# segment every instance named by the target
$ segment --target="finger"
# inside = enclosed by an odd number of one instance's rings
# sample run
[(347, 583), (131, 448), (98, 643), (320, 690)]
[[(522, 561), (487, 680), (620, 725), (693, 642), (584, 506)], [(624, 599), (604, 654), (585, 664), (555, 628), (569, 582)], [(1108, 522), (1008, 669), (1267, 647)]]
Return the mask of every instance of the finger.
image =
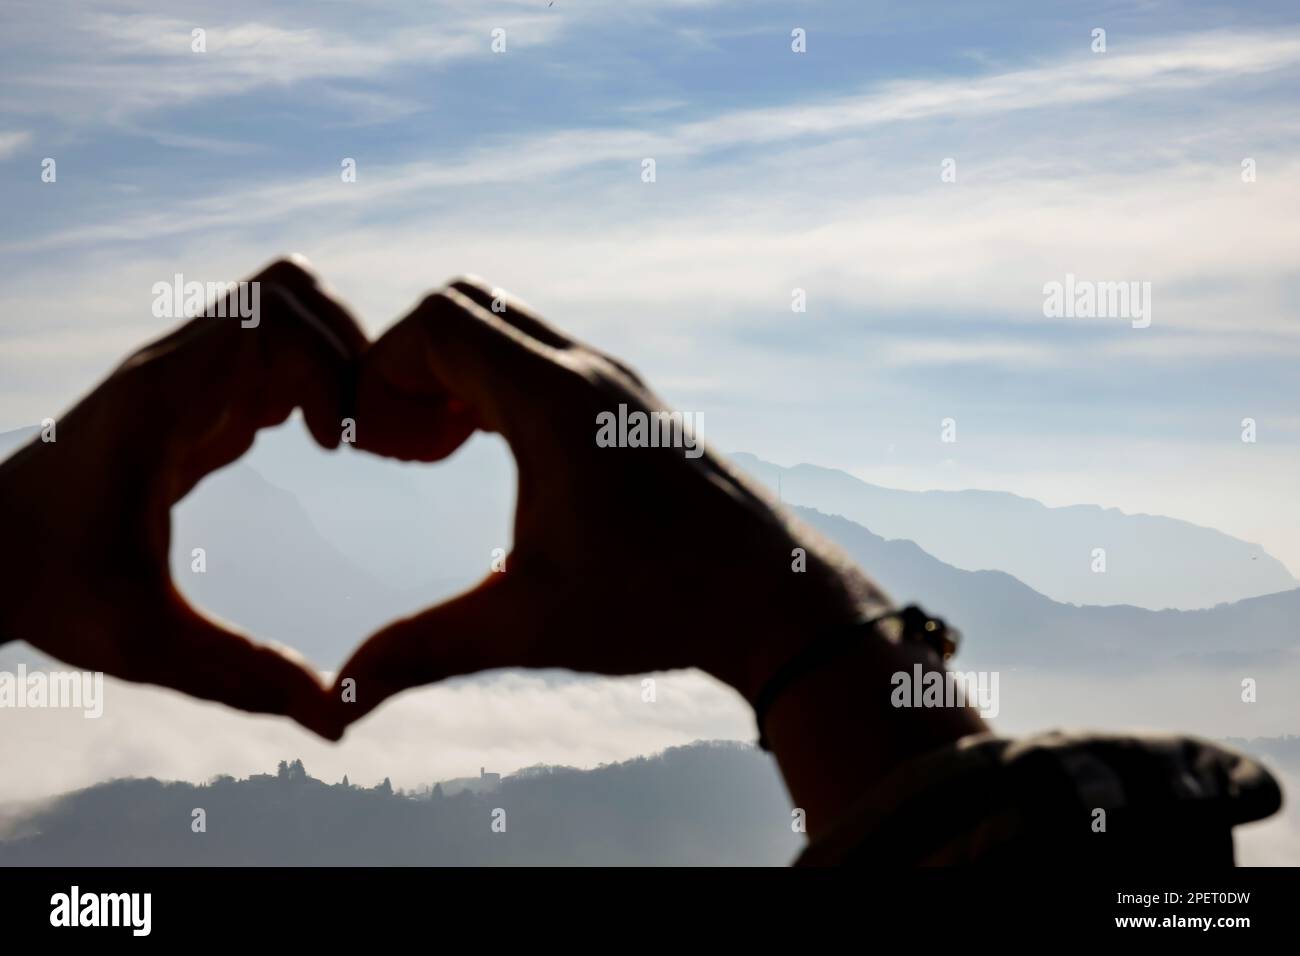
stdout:
[(356, 399), (357, 447), (381, 456), (402, 460), (431, 462), (443, 460), (461, 446), (479, 426), (478, 418), (465, 404), (448, 393), (412, 395), (398, 390), (381, 374), (366, 375), (364, 367), (359, 380)]
[(302, 408), (306, 426), (320, 445), (332, 448), (338, 444), (349, 405), (351, 363), (336, 351), (333, 342), (308, 321), (296, 299), (280, 286), (269, 284), (261, 286), (261, 320), (256, 328), (227, 327), (227, 335), (194, 342), (169, 356), (160, 392), (166, 397), (183, 396), (186, 403), (172, 414), (172, 462), (177, 480), (171, 499), (183, 496), (203, 476), (241, 457), (252, 444), (259, 429), (282, 423), (297, 406)]
[(296, 254), (274, 262), (260, 273), (258, 278), (281, 285), (289, 290), (302, 306), (308, 319), (318, 324), (325, 334), (333, 338), (337, 349), (346, 357), (357, 357), (369, 346), (368, 338), (352, 314), (323, 279), (314, 272), (305, 257)]
[[(344, 419), (354, 417), (356, 375), (357, 362), (369, 345), (368, 338), (354, 317), (322, 279), (313, 272), (305, 258), (295, 255), (272, 263), (256, 278), (289, 293), (282, 312), (271, 312), (269, 319), (284, 323), (281, 337), (289, 340), (289, 349), (300, 344), (312, 367), (300, 370), (301, 377), (296, 381), (288, 375), (278, 381), (288, 395), (297, 397), (308, 428), (317, 442), (325, 448), (335, 448), (340, 444)], [(292, 353), (277, 353), (282, 357), (288, 358)], [(276, 348), (275, 343), (267, 342), (266, 347)]]
[(126, 679), (164, 686), (198, 698), (215, 701), (246, 712), (287, 716), (326, 739), (337, 740), (342, 732), (317, 674), (303, 663), (274, 648), (258, 644), (200, 615), (178, 599), (158, 612), (151, 622), (151, 630), (160, 637), (130, 663)]
[(369, 637), (339, 672), (333, 692), (334, 706), (343, 724), (354, 722), (392, 696), (410, 688), (432, 683), (454, 676), (508, 666), (529, 666), (530, 652), (538, 634), (538, 595), (530, 594), (523, 578), (506, 573), (489, 577), (475, 589), (431, 609), (391, 624)]
[(428, 345), (426, 333), (416, 320), (398, 322), (368, 350), (362, 361), (356, 392), (356, 404), (358, 428), (357, 447), (379, 455), (404, 460), (439, 461), (457, 449), (480, 424), (475, 413), (434, 374), (426, 355)]
[(472, 420), (485, 429), (499, 432), (512, 441), (535, 421), (540, 409), (538, 395), (555, 401), (553, 390), (567, 370), (555, 361), (555, 351), (514, 328), (450, 288), (427, 297), (373, 345), (363, 361), (360, 394), (375, 388), (366, 381), (372, 377), (382, 380), (384, 390), (418, 402), (448, 405), (457, 412), (456, 401), (463, 402)]
[(477, 276), (466, 276), (453, 281), (449, 286), (492, 314), (497, 315), (508, 324), (551, 348), (565, 349), (578, 344), (565, 333), (551, 325), (530, 309), (520, 300), (504, 290), (491, 286)]
[[(250, 281), (249, 291), (233, 292), (221, 314), (198, 317), (179, 332), (142, 351), (124, 367), (119, 379), (128, 393), (129, 412), (155, 426), (137, 434), (141, 443), (156, 443), (161, 436), (171, 485), (166, 497), (172, 502), (187, 493), (204, 475), (238, 458), (250, 447), (258, 429), (283, 422), (295, 407), (301, 407), (309, 430), (323, 447), (336, 447), (354, 402), (355, 364), (365, 340), (349, 315), (298, 266), (277, 264)], [(307, 309), (298, 295), (315, 304), (315, 310)]]
[[(369, 342), (356, 320), (325, 282), (316, 274), (304, 256), (292, 255), (274, 261), (246, 280), (247, 284), (271, 284), (283, 287), (303, 303), (305, 320), (327, 339), (338, 354), (355, 356), (364, 351)], [(229, 329), (229, 324), (214, 323), (214, 317), (235, 317), (246, 322), (246, 327), (252, 324), (250, 317), (238, 315), (228, 294), (224, 299), (225, 312), (217, 309), (218, 302), (205, 303), (204, 312), (140, 352), (138, 356), (177, 345), (190, 339), (214, 337)]]
[(503, 321), (555, 350), (580, 349), (598, 356), (622, 373), (638, 386), (645, 386), (641, 376), (625, 362), (601, 350), (582, 342), (543, 319), (513, 295), (499, 288), (491, 286), (478, 277), (470, 276), (453, 281), (449, 286), (464, 295), (480, 307), (500, 316)]

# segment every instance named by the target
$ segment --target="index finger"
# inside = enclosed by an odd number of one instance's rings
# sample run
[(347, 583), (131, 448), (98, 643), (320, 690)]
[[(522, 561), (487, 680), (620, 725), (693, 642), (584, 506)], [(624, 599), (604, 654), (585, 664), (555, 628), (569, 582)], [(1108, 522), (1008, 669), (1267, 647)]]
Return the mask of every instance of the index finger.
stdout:
[(530, 430), (540, 407), (557, 399), (555, 392), (568, 368), (558, 360), (556, 351), (483, 309), (453, 288), (433, 293), (376, 341), (364, 358), (359, 392), (364, 405), (368, 395), (383, 393), (386, 407), (427, 408), (432, 412), (464, 403), (473, 412), (469, 417), (482, 428), (502, 434), (513, 445)]
[[(115, 376), (122, 400), (114, 403), (114, 412), (142, 419), (147, 427), (135, 438), (162, 446), (172, 485), (167, 498), (176, 501), (206, 474), (240, 457), (252, 444), (258, 429), (283, 422), (296, 406), (302, 408), (307, 427), (320, 445), (336, 448), (353, 405), (356, 363), (368, 344), (365, 335), (347, 310), (298, 261), (280, 260), (247, 281), (247, 287), (231, 291), (220, 309), (212, 309), (132, 357)], [(237, 306), (247, 307), (253, 305), (247, 316)]]

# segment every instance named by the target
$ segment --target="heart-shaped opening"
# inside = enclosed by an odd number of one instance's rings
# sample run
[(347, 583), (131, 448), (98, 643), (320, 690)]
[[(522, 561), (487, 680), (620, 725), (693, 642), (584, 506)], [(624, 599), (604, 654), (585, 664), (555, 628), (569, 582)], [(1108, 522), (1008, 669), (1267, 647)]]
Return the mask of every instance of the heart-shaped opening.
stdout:
[(177, 588), (194, 606), (244, 630), (258, 640), (292, 646), (320, 670), (336, 670), (367, 635), (397, 617), (424, 609), (475, 584), (489, 573), (494, 555), (510, 553), (516, 484), (514, 461), (502, 439), (476, 434), (444, 462), (428, 465), (383, 459), (344, 445), (326, 452), (313, 441), (298, 414), (281, 426), (260, 432), (253, 448), (241, 460), (206, 477), (173, 511), (171, 569)]

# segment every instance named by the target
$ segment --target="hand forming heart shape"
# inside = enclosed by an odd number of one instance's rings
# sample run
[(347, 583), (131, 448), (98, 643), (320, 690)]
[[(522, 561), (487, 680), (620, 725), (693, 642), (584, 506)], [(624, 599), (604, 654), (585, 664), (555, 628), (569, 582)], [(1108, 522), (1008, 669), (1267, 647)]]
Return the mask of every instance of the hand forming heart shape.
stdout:
[[(395, 692), (452, 676), (497, 667), (560, 667), (616, 675), (696, 665), (753, 698), (762, 681), (816, 632), (886, 600), (852, 565), (701, 446), (629, 368), (556, 330), (512, 298), (466, 278), (430, 295), (373, 343), (300, 260), (281, 260), (259, 273), (261, 309), (257, 325), (203, 316), (138, 352), (58, 422), (55, 442), (33, 442), (1, 466), (0, 520), (15, 544), (0, 553), (0, 571), (24, 600), (0, 610), (0, 640), (19, 638), (75, 666), (165, 686), (245, 710), (286, 715), (331, 739)], [(283, 422), (297, 406), (320, 445), (337, 447), (345, 418), (355, 418), (357, 448), (395, 458), (432, 462), (450, 455), (476, 428), (501, 433), (516, 457), (519, 482), (512, 553), (505, 568), (462, 596), (385, 627), (361, 645), (327, 691), (307, 666), (199, 614), (178, 594), (169, 574), (170, 508), (203, 478), (247, 452), (258, 429)], [(598, 425), (635, 423), (614, 442), (599, 438)], [(790, 573), (795, 548), (806, 553), (803, 573)]]

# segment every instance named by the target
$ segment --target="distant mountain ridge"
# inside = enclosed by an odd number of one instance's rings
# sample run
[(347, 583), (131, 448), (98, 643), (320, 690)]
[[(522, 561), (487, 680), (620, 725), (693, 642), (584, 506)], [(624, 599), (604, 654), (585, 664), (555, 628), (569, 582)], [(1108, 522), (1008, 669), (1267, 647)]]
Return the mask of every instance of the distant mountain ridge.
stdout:
[[(1300, 587), (1286, 567), (1261, 547), (1217, 531), (1172, 518), (1141, 514), (1131, 515), (1093, 505), (1053, 507), (1009, 493), (977, 490), (916, 492), (875, 486), (841, 471), (804, 464), (786, 468), (740, 452), (730, 460), (774, 491), (779, 487), (784, 502), (842, 516), (886, 538), (910, 540), (945, 563), (964, 570), (1000, 570), (1012, 575), (1038, 592), (1057, 601), (1082, 605), (1126, 604), (1151, 609), (1200, 609)], [(1093, 571), (1093, 550), (1105, 549), (1106, 571)]]
[[(510, 544), (502, 526), (508, 522), (512, 493), (503, 449), (480, 443), (462, 452), (465, 468), (415, 468), (377, 464), (357, 454), (318, 452), (304, 435), (282, 430), (268, 436), (280, 441), (209, 477), (174, 512), (172, 568), (180, 589), (200, 606), (248, 630), (261, 640), (286, 643), (326, 670), (338, 666), (365, 635), (393, 619), (463, 589), (487, 573), (492, 548)], [(795, 506), (802, 518), (837, 542), (898, 601), (917, 601), (950, 619), (967, 635), (962, 661), (1009, 667), (1025, 664), (1095, 671), (1181, 662), (1208, 667), (1277, 661), (1300, 649), (1300, 589), (1295, 588), (1199, 611), (1155, 611), (1134, 605), (1076, 606), (1053, 600), (1004, 571), (968, 571), (949, 565), (910, 540), (890, 540), (843, 515)], [(407, 569), (408, 581), (426, 580), (424, 585), (394, 584), (389, 575), (368, 570), (367, 554), (394, 555)], [(262, 477), (254, 464), (274, 473), (279, 481), (305, 489), (309, 502)], [(864, 484), (845, 474), (813, 468), (851, 491)], [(193, 573), (191, 553), (199, 546), (205, 550), (207, 571)], [(11, 646), (0, 650), (0, 663), (33, 658)], [(891, 492), (909, 500), (930, 500), (927, 493)], [(328, 537), (318, 525), (321, 520), (337, 522)], [(810, 466), (781, 472), (809, 473)]]
[[(400, 795), (383, 785), (369, 788), (324, 783), (309, 776), (298, 761), (278, 775), (260, 774), (244, 780), (220, 776), (204, 786), (139, 778), (110, 781), (54, 799), (12, 824), (10, 838), (0, 841), (0, 866), (111, 866), (462, 865), (786, 865), (797, 853), (803, 838), (791, 831), (789, 802), (772, 758), (748, 744), (713, 740), (588, 770), (537, 766), (506, 777), (490, 791)], [(192, 831), (193, 809), (204, 810), (206, 832)], [(504, 821), (505, 833), (492, 830), (496, 819)]]
[[(790, 800), (771, 757), (749, 744), (730, 741), (701, 741), (589, 770), (539, 765), (506, 776), (488, 792), (423, 787), (418, 793), (395, 793), (387, 781), (370, 788), (313, 779), (299, 760), (282, 764), (278, 774), (256, 774), (243, 780), (221, 775), (202, 785), (135, 778), (113, 780), (54, 798), (11, 819), (0, 843), (0, 866), (395, 866), (571, 865), (784, 866), (802, 849), (803, 836), (792, 832)], [(1294, 766), (1298, 737), (1228, 741), (1273, 763), (1289, 755)], [(205, 832), (193, 831), (195, 808), (203, 809)], [(492, 830), (493, 820), (504, 821), (505, 833)]]
[[(744, 452), (730, 460), (774, 491), (779, 485), (784, 502), (842, 516), (885, 538), (910, 540), (948, 565), (966, 570), (1003, 570), (1055, 601), (1083, 605), (1127, 604), (1150, 609), (1200, 609), (1300, 587), (1285, 566), (1258, 545), (1178, 519), (1083, 504), (1055, 508), (1006, 492), (973, 490), (916, 492), (875, 486), (842, 471), (805, 464), (784, 468)], [(272, 485), (291, 490), (326, 541), (396, 591), (425, 587), (438, 580), (457, 588), (474, 581), (494, 547), (509, 547), (514, 478), (512, 461), (498, 438), (476, 437), (447, 462), (432, 466), (398, 464), (347, 450), (329, 454), (315, 446), (298, 420), (263, 434), (241, 465), (254, 469)], [(37, 433), (35, 427), (0, 433), (0, 457)], [(1095, 548), (1105, 549), (1106, 572), (1093, 571)]]
[[(1099, 606), (1124, 604), (1151, 609), (1200, 609), (1297, 588), (1300, 582), (1262, 547), (1179, 519), (1087, 505), (1052, 507), (1010, 493), (978, 490), (917, 492), (875, 486), (841, 471), (805, 464), (784, 468), (744, 452), (730, 460), (774, 491), (779, 486), (784, 502), (842, 516), (885, 538), (909, 540), (947, 564), (963, 570), (1003, 570), (1040, 593), (1062, 603)], [(514, 492), (513, 464), (499, 439), (476, 437), (447, 462), (435, 466), (405, 465), (346, 450), (328, 453), (316, 447), (298, 421), (260, 436), (252, 452), (236, 466), (254, 469), (271, 485), (290, 490), (326, 542), (395, 592), (434, 587), (444, 596), (471, 583), (487, 568), (492, 548), (509, 546)], [(34, 435), (36, 428), (0, 433), (0, 457)], [(180, 515), (203, 506), (204, 488), (222, 480), (216, 475), (177, 509)], [(1093, 571), (1096, 548), (1105, 550), (1106, 571)]]
[(796, 506), (800, 518), (838, 544), (899, 603), (915, 602), (955, 624), (964, 636), (959, 666), (992, 668), (1031, 665), (1081, 672), (1103, 673), (1183, 664), (1220, 667), (1287, 661), (1300, 653), (1300, 588), (1198, 611), (1153, 610), (1125, 605), (1079, 607), (1054, 601), (1002, 571), (964, 571), (941, 562), (911, 541), (885, 539), (845, 518)]

